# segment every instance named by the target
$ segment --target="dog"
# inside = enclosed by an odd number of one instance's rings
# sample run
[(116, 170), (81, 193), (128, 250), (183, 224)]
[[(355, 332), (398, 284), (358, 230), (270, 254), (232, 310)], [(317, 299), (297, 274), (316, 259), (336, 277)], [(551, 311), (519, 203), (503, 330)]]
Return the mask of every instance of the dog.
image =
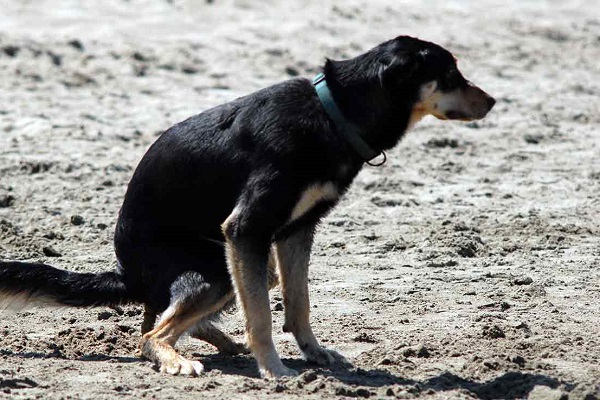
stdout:
[[(173, 347), (181, 335), (187, 332), (216, 346), (222, 352), (232, 354), (252, 351), (262, 377), (294, 376), (298, 373), (283, 364), (273, 343), (268, 289), (280, 282), (285, 310), (284, 331), (292, 333), (306, 361), (322, 365), (345, 361), (341, 355), (318, 344), (309, 322), (308, 266), (315, 230), (320, 220), (337, 204), (365, 163), (396, 145), (408, 129), (428, 114), (440, 119), (469, 121), (483, 118), (493, 108), (495, 100), (461, 75), (454, 56), (439, 45), (405, 35), (383, 43), (356, 58), (340, 61), (327, 60), (322, 73), (314, 82), (301, 78), (285, 81), (203, 112), (171, 127), (158, 138), (141, 160), (129, 184), (117, 222), (114, 240), (118, 270), (96, 274), (68, 272), (40, 263), (0, 261), (0, 297), (4, 309), (19, 309), (33, 304), (85, 307), (142, 303), (145, 308), (139, 352), (169, 374), (198, 375), (203, 371), (202, 363), (181, 357)], [(213, 318), (236, 301), (244, 313), (247, 346), (236, 343), (212, 324)]]

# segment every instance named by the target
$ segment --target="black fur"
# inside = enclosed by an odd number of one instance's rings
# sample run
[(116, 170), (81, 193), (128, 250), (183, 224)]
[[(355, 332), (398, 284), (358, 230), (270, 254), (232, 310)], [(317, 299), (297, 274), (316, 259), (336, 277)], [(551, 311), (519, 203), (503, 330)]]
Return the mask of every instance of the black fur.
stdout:
[[(185, 292), (180, 283), (183, 276), (197, 275), (196, 279), (204, 285), (218, 286), (218, 293), (231, 292), (232, 286), (224, 254), (222, 224), (236, 206), (244, 210), (228, 228), (233, 239), (240, 238), (258, 253), (263, 263), (272, 242), (286, 237), (302, 227), (313, 226), (335, 205), (337, 199), (322, 201), (297, 220), (289, 222), (290, 213), (306, 187), (316, 183), (333, 182), (340, 193), (345, 192), (365, 162), (336, 130), (322, 106), (310, 81), (306, 79), (295, 79), (280, 83), (211, 109), (177, 124), (162, 134), (143, 157), (130, 182), (119, 216), (115, 233), (115, 248), (120, 268), (116, 273), (84, 274), (61, 271), (46, 265), (0, 262), (0, 292), (22, 292), (49, 297), (62, 304), (84, 306), (130, 302), (142, 303), (159, 312), (168, 306), (174, 291)], [(373, 149), (384, 150), (395, 146), (406, 130), (422, 84), (434, 80), (445, 90), (453, 84), (467, 84), (463, 77), (451, 83), (445, 72), (457, 67), (451, 54), (435, 44), (408, 37), (397, 37), (349, 61), (326, 61), (324, 72), (334, 99), (346, 117), (366, 133), (365, 140)]]
[(105, 272), (97, 274), (91, 273), (78, 273), (61, 270), (41, 263), (0, 262), (0, 293), (6, 293), (18, 296), (24, 296), (19, 300), (24, 301), (28, 299), (33, 301), (38, 298), (52, 303), (70, 306), (87, 306), (118, 305), (132, 300), (128, 291), (123, 282), (120, 274), (113, 272)]

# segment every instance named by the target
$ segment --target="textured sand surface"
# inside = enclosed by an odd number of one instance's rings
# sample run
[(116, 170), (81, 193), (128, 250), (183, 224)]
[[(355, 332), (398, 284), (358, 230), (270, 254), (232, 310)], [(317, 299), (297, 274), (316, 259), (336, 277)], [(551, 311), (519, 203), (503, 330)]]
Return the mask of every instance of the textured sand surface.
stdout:
[[(185, 356), (203, 361), (209, 372), (198, 378), (165, 376), (133, 356), (139, 337), (141, 307), (129, 306), (119, 312), (108, 309), (35, 309), (18, 314), (0, 314), (0, 398), (89, 398), (241, 398), (463, 398), (600, 399), (600, 3), (592, 1), (311, 1), (183, 1), (137, 0), (75, 1), (0, 1), (0, 258), (39, 261), (75, 271), (106, 271), (115, 267), (112, 242), (115, 221), (129, 178), (146, 149), (166, 127), (208, 108), (293, 76), (313, 77), (326, 58), (351, 57), (401, 33), (439, 42), (456, 54), (464, 74), (497, 98), (498, 104), (487, 119), (474, 123), (449, 123), (425, 118), (389, 156), (383, 168), (365, 167), (339, 207), (321, 224), (311, 266), (312, 319), (315, 332), (325, 345), (343, 352), (356, 368), (317, 368), (302, 361), (290, 335), (281, 333), (282, 311), (273, 311), (276, 343), (286, 364), (303, 372), (297, 379), (260, 380), (251, 356), (221, 357), (208, 345), (187, 338), (177, 346)], [(241, 317), (233, 311), (221, 325), (238, 340), (243, 340)], [(272, 292), (273, 310), (279, 310), (280, 292)]]

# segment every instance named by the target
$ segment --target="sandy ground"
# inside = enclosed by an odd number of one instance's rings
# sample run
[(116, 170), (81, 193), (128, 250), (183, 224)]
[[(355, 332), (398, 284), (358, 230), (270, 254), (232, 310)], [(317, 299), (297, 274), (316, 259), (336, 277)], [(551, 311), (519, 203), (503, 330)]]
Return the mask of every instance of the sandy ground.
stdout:
[[(303, 372), (299, 378), (266, 381), (258, 378), (252, 357), (220, 357), (210, 346), (187, 338), (178, 345), (184, 355), (203, 361), (209, 372), (198, 378), (164, 376), (133, 355), (139, 336), (141, 308), (107, 309), (38, 309), (0, 317), (0, 398), (240, 398), (461, 398), (600, 399), (600, 217), (600, 3), (589, 1), (364, 1), (208, 1), (112, 0), (103, 2), (0, 0), (0, 258), (41, 261), (75, 271), (102, 271), (115, 268), (112, 237), (118, 209), (135, 164), (163, 129), (202, 110), (295, 75), (312, 77), (325, 59), (353, 56), (399, 34), (410, 34), (438, 42), (455, 52), (464, 73), (499, 100), (489, 118), (477, 123), (448, 123), (426, 118), (389, 156), (389, 162), (380, 168), (365, 167), (339, 207), (321, 225), (311, 267), (312, 319), (317, 336), (328, 346), (344, 353), (356, 368), (315, 368), (301, 360), (291, 336), (281, 332), (280, 292), (272, 292), (275, 339), (285, 363)], [(238, 340), (243, 340), (241, 317), (233, 311), (221, 325)]]

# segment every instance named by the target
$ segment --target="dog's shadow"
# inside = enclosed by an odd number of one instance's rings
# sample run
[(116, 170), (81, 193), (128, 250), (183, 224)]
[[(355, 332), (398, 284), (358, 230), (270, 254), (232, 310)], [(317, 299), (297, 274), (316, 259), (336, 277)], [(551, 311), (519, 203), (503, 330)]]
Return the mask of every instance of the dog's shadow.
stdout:
[[(527, 398), (534, 387), (539, 385), (548, 387), (552, 389), (562, 386), (568, 390), (572, 390), (575, 385), (541, 374), (534, 374), (515, 371), (507, 372), (488, 381), (480, 382), (464, 378), (449, 372), (444, 372), (437, 376), (422, 380), (416, 380), (403, 378), (381, 369), (365, 369), (335, 365), (329, 368), (315, 367), (300, 359), (289, 359), (283, 359), (285, 364), (303, 374), (309, 371), (314, 371), (314, 375), (310, 379), (304, 381), (308, 384), (317, 379), (330, 377), (346, 385), (353, 385), (365, 388), (377, 388), (397, 385), (402, 389), (414, 394), (434, 392), (440, 393), (458, 389), (467, 390), (472, 395), (480, 399), (514, 399)], [(259, 378), (255, 360), (249, 356), (225, 356), (217, 354), (208, 355), (193, 353), (194, 358), (201, 359), (207, 371), (216, 370), (227, 375), (243, 376), (253, 378)], [(140, 358), (134, 357), (110, 356), (94, 354), (89, 354), (78, 358), (82, 361), (100, 361), (113, 360), (123, 363), (148, 362)], [(9, 350), (0, 350), (0, 355), (17, 356), (27, 358), (50, 358), (58, 355), (34, 352), (13, 352)], [(302, 383), (302, 377), (296, 378)]]
[[(330, 368), (315, 367), (299, 359), (283, 359), (285, 365), (294, 369), (302, 374), (308, 371), (314, 371), (316, 376), (312, 376), (311, 380), (331, 377), (347, 385), (354, 385), (365, 388), (375, 388), (398, 385), (403, 389), (414, 394), (432, 392), (440, 393), (458, 389), (467, 390), (478, 399), (515, 399), (526, 398), (536, 385), (546, 386), (552, 389), (562, 386), (570, 391), (575, 385), (544, 375), (515, 371), (507, 372), (490, 380), (481, 382), (463, 378), (450, 372), (444, 372), (437, 376), (422, 380), (406, 379), (381, 369), (366, 370), (359, 368), (341, 366), (337, 365)], [(203, 357), (203, 362), (207, 370), (218, 370), (226, 374), (259, 378), (255, 361), (250, 357), (245, 356), (227, 357), (214, 355)]]

